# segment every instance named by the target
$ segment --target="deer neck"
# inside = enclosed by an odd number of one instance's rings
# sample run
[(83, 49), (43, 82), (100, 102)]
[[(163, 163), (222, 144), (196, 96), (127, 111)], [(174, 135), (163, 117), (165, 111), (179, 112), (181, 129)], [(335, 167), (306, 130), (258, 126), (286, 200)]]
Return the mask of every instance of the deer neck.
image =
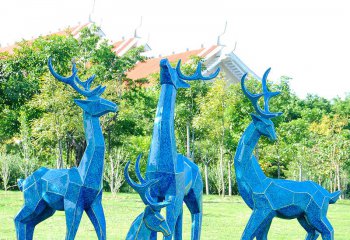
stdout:
[(153, 134), (151, 144), (149, 157), (147, 167), (147, 173), (152, 172), (163, 172), (172, 173), (176, 171), (177, 153), (174, 128), (174, 115), (176, 96), (176, 89), (173, 85), (167, 84), (161, 84), (161, 90), (160, 95), (157, 107), (156, 115), (154, 123)]
[(99, 190), (102, 186), (103, 175), (104, 163), (104, 154), (105, 148), (104, 139), (101, 128), (99, 118), (89, 115), (85, 111), (83, 116), (84, 122), (84, 127), (85, 135), (87, 146), (84, 153), (80, 163), (78, 167), (79, 172), (82, 178), (84, 185), (90, 188), (97, 189)]
[(242, 197), (249, 207), (253, 207), (252, 192), (254, 191), (258, 191), (263, 184), (263, 180), (267, 179), (262, 170), (253, 153), (254, 150), (261, 136), (259, 132), (256, 128), (253, 121), (247, 128), (243, 134), (239, 142), (234, 160), (234, 164), (238, 186), (239, 191)]

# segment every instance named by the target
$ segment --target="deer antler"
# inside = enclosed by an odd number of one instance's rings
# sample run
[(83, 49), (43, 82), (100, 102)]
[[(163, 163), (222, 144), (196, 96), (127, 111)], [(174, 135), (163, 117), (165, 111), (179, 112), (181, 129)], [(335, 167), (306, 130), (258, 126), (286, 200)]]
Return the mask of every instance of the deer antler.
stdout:
[(140, 160), (142, 156), (142, 154), (139, 154), (136, 161), (135, 168), (135, 172), (138, 180), (142, 183), (146, 183), (145, 179), (142, 176), (140, 170)]
[[(241, 80), (241, 85), (243, 93), (245, 94), (252, 103), (255, 110), (259, 115), (265, 118), (271, 118), (276, 117), (282, 114), (283, 113), (279, 112), (274, 113), (269, 111), (269, 101), (272, 97), (276, 96), (281, 93), (279, 92), (271, 92), (268, 90), (267, 83), (267, 77), (271, 69), (270, 67), (269, 69), (267, 69), (263, 76), (262, 81), (262, 85), (263, 93), (255, 94), (252, 93), (248, 91), (244, 83), (247, 75), (247, 73), (243, 75), (242, 79)], [(264, 98), (264, 110), (261, 109), (258, 103), (258, 100), (263, 96)]]
[(180, 68), (181, 62), (181, 60), (179, 60), (177, 65), (176, 70), (178, 75), (181, 79), (190, 81), (193, 80), (210, 80), (214, 78), (219, 74), (220, 70), (220, 68), (217, 69), (213, 74), (208, 76), (208, 77), (203, 76), (201, 72), (202, 63), (200, 62), (198, 63), (196, 71), (192, 76), (186, 76), (182, 73)]
[[(50, 57), (48, 60), (48, 66), (51, 73), (56, 79), (69, 85), (79, 93), (86, 97), (90, 97), (92, 96), (101, 94), (103, 92), (102, 89), (105, 90), (100, 85), (95, 88), (96, 89), (90, 90), (91, 81), (92, 83), (93, 79), (94, 81), (95, 75), (91, 76), (87, 81), (83, 82), (78, 78), (77, 73), (78, 71), (76, 67), (76, 65), (73, 61), (72, 71), (72, 75), (68, 77), (64, 77), (55, 72), (52, 65), (52, 60)], [(80, 85), (84, 87), (85, 90), (84, 90), (80, 88), (76, 85), (76, 82)]]
[[(139, 193), (140, 196), (145, 205), (149, 205), (154, 211), (160, 211), (160, 209), (170, 204), (170, 202), (168, 201), (158, 202), (151, 196), (150, 191), (150, 187), (159, 182), (159, 179), (152, 179), (147, 181), (142, 178), (139, 169), (136, 169), (136, 173), (138, 178), (140, 178), (141, 182), (141, 184), (135, 183), (131, 178), (129, 175), (128, 170), (130, 164), (130, 160), (126, 165), (124, 169), (124, 174), (125, 178), (128, 183), (135, 191)], [(138, 163), (141, 157), (141, 155), (139, 155), (137, 159), (136, 166), (136, 168), (139, 168), (139, 163)]]

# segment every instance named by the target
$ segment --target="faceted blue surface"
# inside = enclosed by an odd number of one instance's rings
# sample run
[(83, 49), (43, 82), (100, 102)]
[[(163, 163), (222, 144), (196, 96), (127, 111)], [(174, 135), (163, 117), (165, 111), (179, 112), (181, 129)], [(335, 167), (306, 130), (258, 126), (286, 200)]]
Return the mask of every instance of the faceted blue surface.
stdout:
[(83, 109), (83, 117), (85, 134), (87, 146), (79, 166), (69, 169), (49, 169), (42, 167), (24, 180), (20, 179), (17, 184), (24, 194), (24, 205), (14, 220), (16, 229), (17, 239), (22, 240), (32, 240), (35, 226), (39, 223), (52, 216), (56, 210), (65, 211), (66, 217), (66, 240), (74, 239), (84, 210), (94, 226), (98, 239), (106, 239), (106, 226), (103, 208), (101, 203), (102, 195), (102, 188), (104, 157), (105, 146), (99, 119), (99, 117), (109, 112), (116, 112), (118, 108), (116, 104), (100, 97), (106, 87), (99, 86), (90, 91), (90, 86), (95, 76), (90, 77), (87, 81), (83, 82), (78, 78), (75, 63), (72, 69), (73, 74), (69, 77), (62, 77), (55, 72), (51, 64), (51, 59), (49, 59), (49, 69), (53, 76), (62, 82), (68, 84), (79, 93), (86, 97), (88, 100), (75, 100), (75, 103)]
[[(163, 203), (162, 207), (166, 207), (166, 219), (169, 229), (169, 235), (164, 234), (164, 239), (182, 239), (182, 224), (183, 202), (185, 202), (192, 216), (192, 235), (191, 239), (200, 239), (202, 219), (202, 194), (203, 184), (199, 169), (192, 161), (177, 152), (174, 129), (174, 113), (177, 89), (182, 88), (188, 88), (190, 85), (183, 80), (209, 80), (214, 78), (219, 74), (219, 69), (213, 74), (207, 77), (202, 76), (200, 62), (194, 75), (188, 76), (183, 75), (180, 70), (180, 60), (176, 68), (172, 68), (167, 59), (162, 59), (160, 63), (160, 76), (161, 90), (156, 113), (154, 124), (153, 134), (147, 166), (146, 173), (146, 179), (142, 178), (139, 168), (139, 163), (140, 157), (136, 162), (136, 175), (140, 181), (140, 185), (133, 182), (128, 175), (127, 171), (129, 164), (125, 167), (125, 176), (127, 181), (140, 195), (147, 206), (150, 198), (159, 204)], [(143, 227), (145, 211), (135, 220), (130, 229), (127, 239), (136, 239), (131, 237), (136, 235), (143, 236), (137, 239), (155, 239), (157, 230), (154, 226), (148, 228), (149, 230), (143, 230), (144, 234), (136, 233), (138, 225)], [(158, 213), (160, 208), (156, 211), (152, 206), (153, 211)], [(149, 197), (145, 197), (148, 193)]]
[[(269, 111), (268, 103), (271, 97), (278, 95), (278, 92), (270, 92), (267, 88), (266, 81), (270, 68), (265, 73), (262, 79), (263, 93), (259, 94), (253, 94), (248, 91), (244, 84), (246, 74), (242, 77), (241, 84), (244, 94), (249, 98), (253, 105), (256, 113), (251, 115), (253, 120), (242, 135), (237, 148), (234, 163), (239, 191), (244, 201), (253, 211), (248, 223), (244, 231), (241, 239), (246, 240), (256, 239), (261, 240), (267, 239), (268, 232), (273, 218), (277, 217), (285, 219), (292, 219), (297, 218), (300, 224), (307, 232), (306, 240), (316, 240), (320, 233), (323, 240), (334, 240), (334, 232), (332, 226), (326, 216), (328, 205), (336, 202), (340, 195), (339, 191), (330, 193), (319, 185), (311, 181), (298, 182), (287, 180), (273, 179), (266, 177), (253, 154), (256, 146), (261, 136), (264, 136), (273, 141), (277, 139), (273, 123), (270, 119), (281, 115), (281, 113), (273, 113)], [(258, 103), (259, 97), (264, 97), (264, 109), (261, 109)]]

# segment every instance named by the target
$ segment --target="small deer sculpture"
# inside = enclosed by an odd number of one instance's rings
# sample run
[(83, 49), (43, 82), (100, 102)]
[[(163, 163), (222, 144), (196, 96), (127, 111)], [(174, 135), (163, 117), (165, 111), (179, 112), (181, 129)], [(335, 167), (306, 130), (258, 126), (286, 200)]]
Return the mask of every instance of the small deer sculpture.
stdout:
[(133, 181), (128, 174), (128, 170), (130, 161), (125, 165), (124, 174), (125, 178), (128, 183), (134, 190), (138, 192), (142, 200), (146, 206), (144, 212), (139, 215), (133, 222), (127, 235), (126, 240), (147, 240), (151, 239), (152, 232), (162, 232), (164, 236), (169, 236), (171, 233), (169, 226), (166, 220), (160, 213), (161, 208), (165, 207), (171, 203), (168, 201), (159, 202), (150, 195), (150, 187), (157, 183), (160, 180), (154, 179), (147, 181), (142, 181), (140, 177), (139, 163), (141, 156), (140, 154), (136, 162), (136, 175), (138, 179), (143, 184), (138, 184)]
[[(42, 167), (37, 170), (31, 175), (24, 180), (19, 180), (18, 185), (20, 189), (24, 194), (24, 205), (14, 220), (16, 229), (17, 239), (22, 240), (32, 240), (35, 226), (39, 223), (52, 216), (56, 210), (65, 211), (67, 231), (66, 234), (66, 240), (71, 240), (75, 238), (83, 212), (85, 211), (90, 219), (100, 240), (106, 239), (106, 226), (103, 208), (101, 203), (102, 197), (102, 188), (105, 144), (100, 124), (99, 117), (109, 112), (117, 112), (117, 104), (100, 97), (106, 87), (99, 86), (90, 91), (90, 86), (95, 76), (91, 77), (83, 83), (78, 77), (76, 65), (73, 62), (72, 75), (69, 77), (63, 77), (56, 73), (52, 67), (51, 58), (48, 62), (49, 69), (53, 76), (58, 80), (69, 85), (79, 93), (87, 98), (87, 100), (82, 100), (78, 99), (74, 100), (77, 105), (83, 109), (83, 116), (85, 135), (87, 146), (79, 166), (68, 169), (50, 169)], [(78, 86), (79, 84), (83, 89)]]
[[(251, 114), (252, 121), (243, 134), (239, 142), (234, 159), (234, 163), (239, 192), (245, 202), (253, 211), (248, 223), (244, 231), (241, 239), (246, 240), (251, 240), (255, 238), (259, 240), (266, 240), (272, 220), (275, 217), (286, 219), (297, 219), (302, 227), (307, 231), (306, 240), (316, 240), (320, 232), (323, 240), (334, 240), (334, 234), (333, 228), (326, 216), (329, 204), (335, 203), (339, 197), (340, 191), (330, 193), (325, 189), (319, 185), (311, 181), (307, 181), (299, 182), (287, 180), (273, 179), (266, 177), (253, 153), (260, 137), (265, 136), (274, 142), (277, 138), (272, 120), (270, 119), (283, 113), (274, 113), (269, 111), (269, 100), (273, 97), (279, 94), (279, 92), (269, 92), (266, 81), (270, 68), (265, 73), (262, 79), (262, 84), (263, 92), (259, 94), (253, 94), (248, 91), (244, 84), (247, 74), (244, 75), (241, 80), (241, 85), (243, 92), (249, 99), (252, 103), (256, 112)], [(259, 106), (258, 101), (262, 97), (264, 97), (264, 110)]]

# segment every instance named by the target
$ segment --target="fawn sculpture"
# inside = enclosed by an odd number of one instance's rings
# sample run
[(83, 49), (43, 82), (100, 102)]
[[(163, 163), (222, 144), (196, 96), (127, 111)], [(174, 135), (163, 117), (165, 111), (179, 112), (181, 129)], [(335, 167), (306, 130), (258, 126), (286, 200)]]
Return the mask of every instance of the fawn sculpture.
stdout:
[[(150, 239), (152, 232), (162, 232), (164, 236), (169, 236), (171, 232), (168, 225), (166, 220), (160, 213), (161, 208), (165, 207), (171, 203), (167, 201), (159, 202), (150, 195), (150, 187), (159, 182), (157, 179), (153, 179), (145, 181), (141, 184), (136, 183), (129, 177), (128, 171), (130, 160), (126, 165), (124, 170), (124, 174), (125, 178), (128, 183), (134, 190), (138, 192), (142, 200), (146, 206), (144, 212), (139, 215), (133, 222), (127, 235), (126, 240), (143, 240)], [(141, 155), (139, 155), (136, 162), (136, 169), (139, 169), (139, 162), (141, 158)], [(140, 172), (136, 170), (136, 175), (140, 182)]]
[[(49, 69), (53, 76), (60, 81), (69, 85), (79, 93), (86, 97), (87, 100), (74, 99), (75, 103), (84, 110), (83, 116), (85, 135), (87, 146), (79, 166), (68, 169), (49, 169), (42, 167), (37, 170), (25, 180), (19, 180), (18, 185), (20, 189), (24, 194), (24, 205), (14, 220), (16, 228), (17, 239), (24, 240), (31, 240), (33, 237), (34, 229), (37, 224), (53, 215), (56, 210), (65, 211), (67, 231), (66, 234), (66, 240), (74, 239), (83, 213), (85, 211), (93, 224), (98, 237), (98, 239), (106, 239), (106, 226), (104, 214), (101, 202), (102, 198), (102, 187), (105, 145), (99, 118), (103, 115), (109, 112), (116, 112), (117, 108), (116, 104), (100, 97), (106, 87), (99, 86), (90, 91), (90, 86), (95, 76), (91, 77), (83, 83), (78, 77), (75, 64), (73, 62), (72, 75), (69, 77), (62, 77), (55, 72), (52, 66), (51, 59), (48, 62)], [(82, 90), (77, 84), (84, 88)]]
[[(192, 161), (177, 152), (174, 128), (174, 114), (177, 88), (190, 88), (190, 85), (183, 80), (210, 80), (216, 77), (219, 73), (219, 69), (213, 74), (207, 77), (202, 76), (201, 69), (201, 63), (198, 64), (196, 72), (191, 76), (186, 76), (181, 73), (180, 67), (181, 61), (178, 62), (176, 69), (172, 67), (167, 59), (162, 59), (160, 63), (160, 76), (161, 90), (157, 108), (149, 156), (147, 164), (145, 180), (141, 175), (139, 165), (136, 166), (136, 174), (141, 184), (145, 184), (150, 181), (157, 180), (150, 192), (150, 194), (154, 200), (167, 202), (166, 209), (166, 220), (171, 233), (163, 238), (168, 240), (173, 239), (182, 239), (182, 226), (183, 202), (185, 202), (192, 216), (192, 235), (191, 239), (200, 239), (202, 216), (202, 194), (203, 184), (199, 169)], [(155, 231), (151, 232), (150, 239), (156, 239), (157, 235)]]
[[(241, 78), (241, 85), (243, 92), (249, 99), (252, 103), (256, 112), (251, 114), (252, 121), (243, 134), (239, 142), (234, 159), (234, 163), (239, 192), (245, 202), (253, 211), (248, 223), (244, 231), (241, 239), (246, 240), (251, 240), (255, 238), (259, 240), (266, 240), (272, 220), (275, 217), (286, 219), (292, 219), (297, 218), (300, 224), (307, 232), (306, 240), (314, 240), (318, 238), (319, 232), (322, 236), (323, 240), (334, 240), (334, 231), (326, 215), (328, 209), (328, 205), (336, 202), (340, 195), (340, 191), (330, 193), (319, 185), (311, 181), (307, 181), (299, 182), (287, 180), (273, 179), (266, 177), (259, 165), (256, 158), (253, 154), (254, 149), (257, 144), (260, 137), (265, 136), (274, 142), (277, 138), (272, 120), (270, 119), (283, 113), (274, 113), (269, 111), (269, 100), (273, 97), (279, 94), (279, 92), (270, 92), (267, 87), (267, 78), (270, 68), (265, 73), (262, 79), (262, 83), (263, 93), (257, 94), (250, 93), (246, 88), (244, 83), (247, 73)], [(259, 108), (258, 100), (264, 96), (264, 109)]]

